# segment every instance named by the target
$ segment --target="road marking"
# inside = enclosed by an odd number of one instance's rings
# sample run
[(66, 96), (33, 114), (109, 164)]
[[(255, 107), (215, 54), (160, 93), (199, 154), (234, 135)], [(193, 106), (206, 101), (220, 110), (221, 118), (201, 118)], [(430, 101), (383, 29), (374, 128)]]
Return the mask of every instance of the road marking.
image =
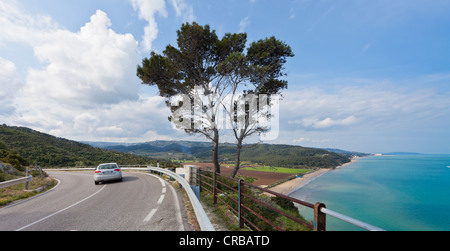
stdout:
[(72, 205), (61, 210), (50, 215), (32, 223), (16, 230), (17, 231), (21, 231), (36, 224), (52, 217), (75, 206), (91, 198), (102, 191), (106, 186), (105, 184), (100, 190), (86, 198), (77, 202), (78, 203), (72, 204)]
[(157, 177), (161, 183), (163, 188), (167, 187), (166, 186), (166, 183), (165, 182), (162, 178), (158, 177)]
[(149, 222), (154, 215), (157, 211), (157, 208), (156, 208), (152, 210), (144, 220), (144, 222)]
[(165, 197), (164, 193), (163, 195), (161, 195), (157, 203), (157, 205), (161, 205)]
[(185, 231), (185, 230), (181, 214), (181, 210), (177, 194), (175, 190), (171, 185), (170, 188), (172, 192), (174, 198), (176, 214), (176, 218), (179, 226), (179, 231)]
[[(161, 205), (167, 191), (166, 186), (166, 181), (165, 181), (161, 178), (155, 175), (146, 173), (145, 174), (153, 177), (158, 179), (160, 181), (163, 188), (161, 194), (162, 192), (162, 194), (157, 203), (157, 207), (151, 210), (150, 212), (144, 220), (143, 222), (149, 222), (155, 214), (159, 208), (159, 205)], [(179, 227), (179, 231), (185, 231), (185, 230), (182, 218), (181, 210), (178, 197), (176, 192), (173, 186), (169, 185), (170, 188), (173, 195), (175, 205), (176, 217), (177, 222)]]

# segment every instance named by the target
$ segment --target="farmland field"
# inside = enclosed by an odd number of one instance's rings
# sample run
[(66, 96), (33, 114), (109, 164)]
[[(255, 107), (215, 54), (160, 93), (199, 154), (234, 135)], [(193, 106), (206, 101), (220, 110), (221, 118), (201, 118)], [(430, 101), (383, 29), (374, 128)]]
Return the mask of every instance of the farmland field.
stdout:
[(242, 170), (246, 170), (259, 171), (266, 172), (279, 173), (290, 174), (294, 175), (299, 174), (303, 174), (311, 171), (311, 169), (296, 169), (279, 167), (263, 166), (253, 166), (255, 167), (250, 167), (242, 168)]

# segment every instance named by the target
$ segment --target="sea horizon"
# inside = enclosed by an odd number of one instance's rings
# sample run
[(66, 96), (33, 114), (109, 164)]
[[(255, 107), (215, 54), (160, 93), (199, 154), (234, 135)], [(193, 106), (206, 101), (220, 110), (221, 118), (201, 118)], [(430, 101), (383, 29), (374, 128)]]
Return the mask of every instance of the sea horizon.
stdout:
[[(289, 196), (312, 203), (323, 202), (329, 209), (389, 231), (450, 231), (450, 196), (448, 196), (448, 188), (450, 184), (450, 154), (424, 154), (402, 155), (380, 155), (361, 158), (348, 165), (335, 169), (320, 176), (294, 192)], [(357, 231), (361, 229), (327, 215), (327, 230), (334, 231)], [(299, 206), (300, 213), (309, 221), (313, 219), (312, 211)]]

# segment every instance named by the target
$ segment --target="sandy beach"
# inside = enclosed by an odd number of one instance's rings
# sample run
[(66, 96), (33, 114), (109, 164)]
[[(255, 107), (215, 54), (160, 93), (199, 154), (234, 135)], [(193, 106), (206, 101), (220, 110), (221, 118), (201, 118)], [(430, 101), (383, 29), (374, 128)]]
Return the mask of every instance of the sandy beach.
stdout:
[(327, 172), (333, 170), (331, 169), (318, 169), (318, 170), (308, 174), (304, 175), (303, 177), (294, 179), (283, 183), (269, 189), (273, 191), (284, 195), (288, 195), (304, 186), (310, 182), (312, 180), (322, 175)]
[[(289, 196), (289, 195), (302, 187), (306, 185), (311, 181), (330, 171), (334, 170), (332, 169), (318, 169), (318, 170), (311, 173), (307, 174), (300, 178), (298, 178), (288, 181), (276, 186), (271, 188), (270, 190)], [(360, 158), (361, 157), (355, 157), (350, 162), (340, 166), (336, 167), (336, 169), (344, 167), (349, 165), (356, 161), (356, 160)]]

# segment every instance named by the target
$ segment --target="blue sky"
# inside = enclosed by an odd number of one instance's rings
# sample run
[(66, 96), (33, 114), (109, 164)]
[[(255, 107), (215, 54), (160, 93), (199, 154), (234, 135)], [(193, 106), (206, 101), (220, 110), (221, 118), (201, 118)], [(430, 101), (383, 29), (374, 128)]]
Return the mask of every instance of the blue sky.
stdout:
[[(280, 106), (280, 131), (278, 139), (267, 143), (294, 144), (315, 147), (326, 147), (368, 152), (409, 151), (427, 153), (450, 153), (450, 14), (450, 2), (445, 0), (284, 0), (280, 1), (258, 0), (225, 0), (221, 1), (187, 0), (1, 0), (0, 6), (0, 123), (29, 127), (58, 136), (76, 140), (123, 142), (142, 142), (161, 139), (203, 140), (199, 137), (191, 137), (172, 128), (167, 120), (168, 110), (154, 88), (141, 85), (136, 75), (136, 65), (153, 50), (161, 52), (168, 43), (176, 45), (176, 32), (182, 23), (195, 21), (201, 24), (209, 24), (221, 36), (229, 32), (246, 32), (250, 42), (273, 35), (291, 45), (296, 56), (288, 61), (286, 68), (289, 87)], [(223, 136), (223, 141), (232, 141), (232, 137)]]

